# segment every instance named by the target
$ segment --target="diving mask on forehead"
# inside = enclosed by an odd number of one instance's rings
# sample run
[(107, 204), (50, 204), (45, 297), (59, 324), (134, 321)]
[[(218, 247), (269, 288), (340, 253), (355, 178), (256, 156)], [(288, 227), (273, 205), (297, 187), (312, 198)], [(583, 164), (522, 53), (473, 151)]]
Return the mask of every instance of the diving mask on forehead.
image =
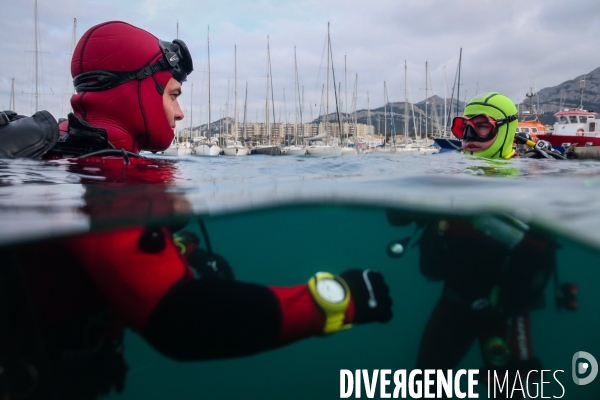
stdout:
[[(170, 42), (159, 40), (159, 45), (164, 55), (164, 59), (169, 65), (169, 69), (175, 79), (181, 83), (187, 80), (187, 75), (193, 71), (193, 64), (191, 56), (185, 43), (182, 40), (176, 39), (172, 42)], [(159, 62), (163, 60), (162, 58)]]
[[(132, 80), (140, 80), (151, 76), (155, 73), (164, 70), (168, 70), (178, 82), (182, 83), (186, 80), (188, 75), (193, 71), (193, 62), (191, 56), (187, 47), (182, 40), (177, 39), (172, 42), (159, 40), (159, 46), (164, 56), (154, 63), (137, 70), (121, 72), (115, 71), (96, 70), (82, 73), (76, 76), (73, 81), (76, 92), (91, 92), (108, 90)], [(157, 89), (161, 95), (164, 89), (161, 85), (157, 84)]]

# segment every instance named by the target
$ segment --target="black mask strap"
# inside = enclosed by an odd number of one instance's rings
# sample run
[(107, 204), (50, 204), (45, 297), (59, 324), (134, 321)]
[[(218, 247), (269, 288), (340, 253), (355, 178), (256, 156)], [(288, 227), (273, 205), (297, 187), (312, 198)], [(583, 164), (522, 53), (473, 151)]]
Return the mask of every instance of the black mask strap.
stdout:
[(73, 81), (76, 92), (91, 92), (108, 90), (132, 80), (141, 80), (153, 75), (155, 73), (164, 70), (169, 70), (170, 66), (163, 57), (156, 62), (137, 70), (122, 72), (98, 70), (83, 73), (75, 77)]

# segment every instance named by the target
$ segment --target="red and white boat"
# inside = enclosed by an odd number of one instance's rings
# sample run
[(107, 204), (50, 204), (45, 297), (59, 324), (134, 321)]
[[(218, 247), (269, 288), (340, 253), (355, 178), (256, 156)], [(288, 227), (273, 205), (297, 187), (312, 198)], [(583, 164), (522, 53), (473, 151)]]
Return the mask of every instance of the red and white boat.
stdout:
[(564, 153), (567, 148), (575, 144), (580, 147), (587, 146), (600, 146), (600, 136), (598, 130), (596, 117), (597, 113), (580, 109), (570, 109), (554, 113), (556, 120), (552, 131), (548, 130), (545, 134), (537, 134), (538, 139), (547, 141), (551, 143), (553, 147)]

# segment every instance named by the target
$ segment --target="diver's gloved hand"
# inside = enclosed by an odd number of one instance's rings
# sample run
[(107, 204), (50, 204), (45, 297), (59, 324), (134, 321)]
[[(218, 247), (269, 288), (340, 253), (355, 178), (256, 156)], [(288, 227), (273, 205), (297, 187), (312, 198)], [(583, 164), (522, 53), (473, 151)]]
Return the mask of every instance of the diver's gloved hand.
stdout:
[(198, 247), (201, 240), (195, 234), (189, 231), (179, 231), (174, 236), (174, 241), (187, 260), (189, 264), (200, 277), (212, 277), (227, 280), (234, 280), (234, 274), (228, 262), (220, 255), (208, 252)]
[(214, 253), (210, 254), (202, 249), (196, 248), (187, 258), (189, 264), (201, 277), (211, 277), (226, 280), (234, 280), (234, 274), (228, 262), (221, 256)]
[(355, 308), (355, 315), (353, 323), (359, 324), (377, 321), (378, 322), (388, 322), (392, 317), (391, 305), (393, 301), (389, 295), (389, 289), (381, 273), (371, 270), (359, 270), (355, 269), (343, 272), (340, 276), (348, 284)]

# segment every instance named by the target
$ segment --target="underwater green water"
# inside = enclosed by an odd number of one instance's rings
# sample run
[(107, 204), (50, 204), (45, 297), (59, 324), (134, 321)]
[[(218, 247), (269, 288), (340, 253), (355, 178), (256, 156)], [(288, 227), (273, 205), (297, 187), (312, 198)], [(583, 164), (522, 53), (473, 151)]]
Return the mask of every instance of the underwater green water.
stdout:
[[(350, 268), (370, 268), (382, 271), (391, 290), (394, 316), (390, 323), (361, 325), (326, 337), (311, 338), (266, 353), (237, 359), (186, 363), (174, 362), (155, 352), (136, 334), (129, 332), (126, 342), (126, 358), (131, 368), (124, 393), (110, 397), (116, 399), (166, 398), (174, 399), (340, 399), (340, 369), (375, 369), (414, 369), (421, 335), (431, 312), (441, 292), (442, 282), (430, 282), (419, 272), (417, 247), (409, 247), (401, 258), (390, 258), (386, 252), (389, 242), (415, 234), (416, 225), (393, 226), (387, 221), (385, 209), (377, 208), (337, 206), (305, 206), (274, 209), (205, 219), (214, 251), (226, 257), (239, 280), (270, 285), (292, 285), (304, 282), (316, 271), (324, 270), (339, 273)], [(585, 386), (576, 386), (571, 378), (571, 356), (581, 350), (600, 355), (599, 331), (600, 279), (600, 256), (597, 252), (559, 237), (558, 270), (561, 281), (576, 282), (579, 288), (579, 308), (576, 312), (558, 311), (554, 306), (552, 283), (545, 289), (546, 307), (532, 312), (533, 351), (540, 358), (544, 369), (566, 371), (558, 376), (564, 387), (566, 399), (593, 399), (600, 395), (600, 380)], [(480, 368), (483, 364), (478, 347), (476, 343), (456, 368)], [(549, 376), (553, 384), (545, 384), (544, 396), (559, 396), (563, 390)], [(481, 398), (487, 398), (485, 385), (479, 384)]]

